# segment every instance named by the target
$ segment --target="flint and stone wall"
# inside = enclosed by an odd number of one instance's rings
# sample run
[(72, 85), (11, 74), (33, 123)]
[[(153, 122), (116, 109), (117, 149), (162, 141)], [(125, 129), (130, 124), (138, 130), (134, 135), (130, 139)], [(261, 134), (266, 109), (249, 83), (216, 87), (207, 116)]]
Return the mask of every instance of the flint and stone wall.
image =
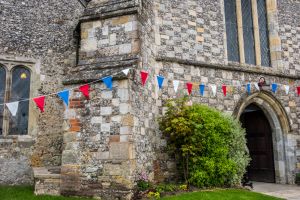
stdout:
[[(0, 158), (0, 183), (7, 183), (11, 184), (32, 182), (30, 165), (34, 167), (61, 166), (61, 172), (54, 170), (57, 175), (49, 175), (49, 171), (43, 169), (35, 171), (46, 174), (36, 176), (36, 193), (71, 195), (126, 199), (132, 198), (135, 178), (138, 172), (146, 172), (154, 182), (171, 181), (177, 178), (176, 166), (171, 156), (165, 151), (166, 141), (162, 139), (158, 129), (157, 118), (163, 114), (165, 101), (170, 98), (181, 97), (187, 94), (185, 83), (192, 82), (195, 86), (190, 100), (212, 106), (233, 116), (245, 98), (249, 98), (243, 85), (249, 82), (256, 82), (263, 75), (269, 83), (277, 83), (291, 86), (291, 91), (287, 96), (281, 87), (275, 95), (265, 91), (260, 94), (252, 87), (253, 99), (270, 111), (270, 119), (272, 119), (276, 176), (276, 183), (294, 183), (294, 175), (300, 168), (300, 108), (300, 99), (296, 96), (295, 86), (300, 85), (299, 77), (300, 73), (298, 57), (299, 53), (299, 17), (295, 10), (300, 6), (298, 1), (267, 0), (270, 37), (271, 56), (273, 67), (268, 68), (228, 62), (227, 57), (223, 1), (191, 0), (184, 1), (176, 0), (95, 0), (90, 2), (85, 9), (76, 1), (61, 1), (51, 6), (46, 1), (6, 4), (0, 3), (2, 15), (17, 9), (14, 23), (3, 23), (0, 53), (7, 59), (18, 59), (19, 56), (32, 58), (36, 73), (37, 84), (33, 84), (33, 95), (56, 92), (64, 87), (71, 88), (110, 75), (114, 76), (113, 91), (106, 90), (104, 83), (92, 85), (90, 100), (85, 99), (78, 90), (72, 91), (69, 109), (65, 109), (59, 100), (47, 99), (46, 113), (40, 115), (37, 110), (33, 110), (37, 125), (27, 138), (0, 138), (0, 152), (4, 152)], [(228, 95), (224, 97), (219, 87), (215, 98), (207, 89), (203, 98), (198, 93), (199, 83), (234, 86), (229, 88)], [(141, 69), (149, 72), (149, 78), (145, 86), (141, 86), (140, 73)], [(162, 90), (158, 89), (155, 75), (162, 75), (166, 78)], [(4, 175), (9, 168), (19, 172), (21, 179)], [(181, 80), (179, 92), (175, 95), (172, 80)], [(129, 76), (119, 75), (120, 71), (126, 68), (131, 68)], [(269, 97), (269, 101), (263, 99), (264, 93)], [(28, 18), (25, 24), (20, 17)], [(75, 39), (76, 31), (80, 36)], [(29, 141), (24, 146), (23, 140)], [(4, 22), (10, 19), (4, 17)], [(17, 30), (13, 34), (10, 30)]]
[[(0, 1), (0, 16), (1, 20), (0, 41), (0, 63), (6, 65), (6, 63), (13, 63), (22, 64), (28, 67), (32, 72), (31, 97), (55, 92), (63, 88), (62, 83), (65, 68), (75, 64), (76, 56), (76, 41), (73, 34), (84, 8), (78, 1), (60, 0), (53, 1), (43, 0), (39, 1), (19, 0)], [(33, 184), (33, 175), (31, 166), (61, 166), (61, 155), (63, 140), (63, 125), (61, 122), (63, 118), (63, 104), (54, 98), (47, 98), (45, 113), (42, 115), (32, 102), (30, 105), (30, 114), (29, 133), (25, 136), (8, 136), (0, 138), (0, 184)]]

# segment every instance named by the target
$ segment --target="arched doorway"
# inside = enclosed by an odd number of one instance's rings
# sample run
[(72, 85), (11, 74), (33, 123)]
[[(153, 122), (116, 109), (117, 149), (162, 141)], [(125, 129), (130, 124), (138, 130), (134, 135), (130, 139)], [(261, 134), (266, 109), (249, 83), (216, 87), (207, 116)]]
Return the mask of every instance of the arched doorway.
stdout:
[(250, 180), (262, 182), (275, 183), (275, 175), (274, 160), (273, 151), (272, 132), (270, 124), (262, 109), (260, 109), (256, 104), (249, 104), (245, 109), (240, 118), (243, 128), (245, 128), (246, 132), (247, 145), (251, 159), (250, 164), (247, 169), (247, 174)]
[[(262, 120), (267, 120), (268, 123), (271, 130), (271, 134), (267, 134), (271, 137), (272, 142), (273, 154), (275, 174), (275, 182), (278, 183), (287, 184), (285, 183), (293, 184), (294, 182), (293, 172), (295, 169), (296, 158), (294, 149), (295, 147), (291, 145), (291, 142), (296, 143), (291, 137), (289, 133), (291, 132), (291, 126), (286, 112), (284, 108), (281, 104), (276, 98), (273, 94), (267, 91), (260, 91), (250, 95), (246, 94), (243, 95), (237, 105), (233, 113), (233, 114), (237, 119), (241, 119), (241, 116), (249, 110), (254, 105), (257, 112), (260, 112), (260, 116), (264, 116)], [(248, 119), (249, 124), (255, 127), (254, 122), (250, 123)], [(260, 145), (257, 143), (253, 145)], [(255, 120), (257, 120), (254, 116)], [(270, 150), (270, 146), (268, 149)]]

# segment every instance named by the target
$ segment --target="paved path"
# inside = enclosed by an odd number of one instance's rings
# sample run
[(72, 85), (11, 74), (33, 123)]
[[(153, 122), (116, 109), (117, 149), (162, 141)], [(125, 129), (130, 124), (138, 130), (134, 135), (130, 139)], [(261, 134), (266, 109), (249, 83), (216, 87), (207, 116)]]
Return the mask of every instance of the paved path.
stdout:
[(300, 200), (300, 187), (295, 185), (286, 185), (267, 183), (255, 182), (253, 183), (254, 189), (254, 191), (257, 192), (273, 196), (278, 197), (289, 200)]

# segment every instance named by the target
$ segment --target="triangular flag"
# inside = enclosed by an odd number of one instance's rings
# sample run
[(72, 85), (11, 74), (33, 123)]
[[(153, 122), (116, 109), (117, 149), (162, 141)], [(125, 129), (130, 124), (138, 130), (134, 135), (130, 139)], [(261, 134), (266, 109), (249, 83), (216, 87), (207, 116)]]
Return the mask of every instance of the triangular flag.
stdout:
[(297, 88), (297, 93), (299, 97), (300, 95), (300, 86), (298, 87)]
[(251, 93), (251, 84), (249, 82), (246, 87), (247, 91), (250, 96)]
[(260, 87), (259, 87), (258, 83), (254, 83), (255, 88), (259, 91), (260, 91)]
[(200, 95), (203, 96), (204, 96), (205, 86), (204, 84), (200, 84), (199, 89), (200, 87)]
[(19, 102), (18, 101), (16, 102), (6, 103), (7, 108), (8, 108), (12, 115), (12, 116), (16, 116), (18, 110)]
[(127, 76), (129, 72), (130, 69), (129, 68), (121, 71), (123, 72), (123, 73)]
[(180, 82), (177, 80), (173, 80), (173, 84), (175, 93), (177, 92)]
[(147, 80), (148, 76), (148, 72), (142, 71), (140, 72), (141, 76), (142, 85), (144, 86)]
[(69, 102), (69, 90), (65, 90), (63, 91), (62, 91), (57, 94), (66, 105), (68, 108)]
[(212, 90), (213, 96), (216, 96), (217, 90), (217, 86), (215, 85), (210, 85), (210, 86)]
[(87, 84), (85, 85), (83, 85), (79, 87), (79, 89), (86, 98), (89, 99), (89, 90), (90, 86)]
[(276, 83), (274, 83), (270, 86), (272, 87), (272, 92), (275, 93), (276, 93), (278, 86)]
[(227, 86), (227, 92), (231, 94), (235, 93), (234, 92), (234, 87), (232, 86)]
[(284, 85), (284, 89), (286, 93), (287, 96), (289, 94), (290, 86), (288, 85)]
[(193, 84), (189, 82), (187, 83), (186, 84), (189, 96), (190, 94), (191, 96), (193, 85)]
[(157, 78), (159, 89), (161, 89), (165, 78), (162, 76), (157, 76)]
[(228, 86), (224, 85), (223, 84), (222, 89), (224, 96), (228, 95), (227, 94), (227, 87)]
[(38, 108), (39, 108), (42, 113), (44, 112), (45, 100), (45, 96), (41, 96), (39, 97), (33, 98), (33, 100), (36, 104)]
[(112, 83), (113, 79), (112, 76), (109, 76), (102, 79), (102, 80), (107, 87), (108, 89), (112, 90), (113, 88), (113, 81)]

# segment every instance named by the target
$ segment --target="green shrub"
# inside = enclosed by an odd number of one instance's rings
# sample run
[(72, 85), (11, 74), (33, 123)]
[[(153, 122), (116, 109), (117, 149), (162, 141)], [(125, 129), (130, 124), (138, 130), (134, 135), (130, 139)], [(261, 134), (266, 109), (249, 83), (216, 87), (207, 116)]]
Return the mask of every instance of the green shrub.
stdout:
[(155, 191), (160, 192), (158, 193), (167, 192), (173, 192), (178, 190), (180, 188), (176, 185), (172, 184), (160, 184), (156, 186), (155, 187)]
[(156, 199), (160, 199), (160, 193), (158, 192), (154, 192), (150, 191), (147, 195), (147, 197), (150, 199), (154, 199), (152, 200)]
[(297, 185), (300, 185), (300, 173), (296, 173), (295, 182)]
[(190, 106), (187, 105), (187, 98), (171, 100), (167, 104), (167, 113), (159, 119), (160, 129), (167, 140), (170, 152), (175, 152), (175, 156), (183, 171), (183, 175), (187, 184), (191, 184), (198, 187), (228, 186), (239, 185), (245, 172), (245, 169), (249, 162), (249, 156), (246, 144), (245, 136), (245, 132), (241, 127), (239, 122), (231, 117), (223, 114), (215, 109), (203, 105), (197, 104)]

